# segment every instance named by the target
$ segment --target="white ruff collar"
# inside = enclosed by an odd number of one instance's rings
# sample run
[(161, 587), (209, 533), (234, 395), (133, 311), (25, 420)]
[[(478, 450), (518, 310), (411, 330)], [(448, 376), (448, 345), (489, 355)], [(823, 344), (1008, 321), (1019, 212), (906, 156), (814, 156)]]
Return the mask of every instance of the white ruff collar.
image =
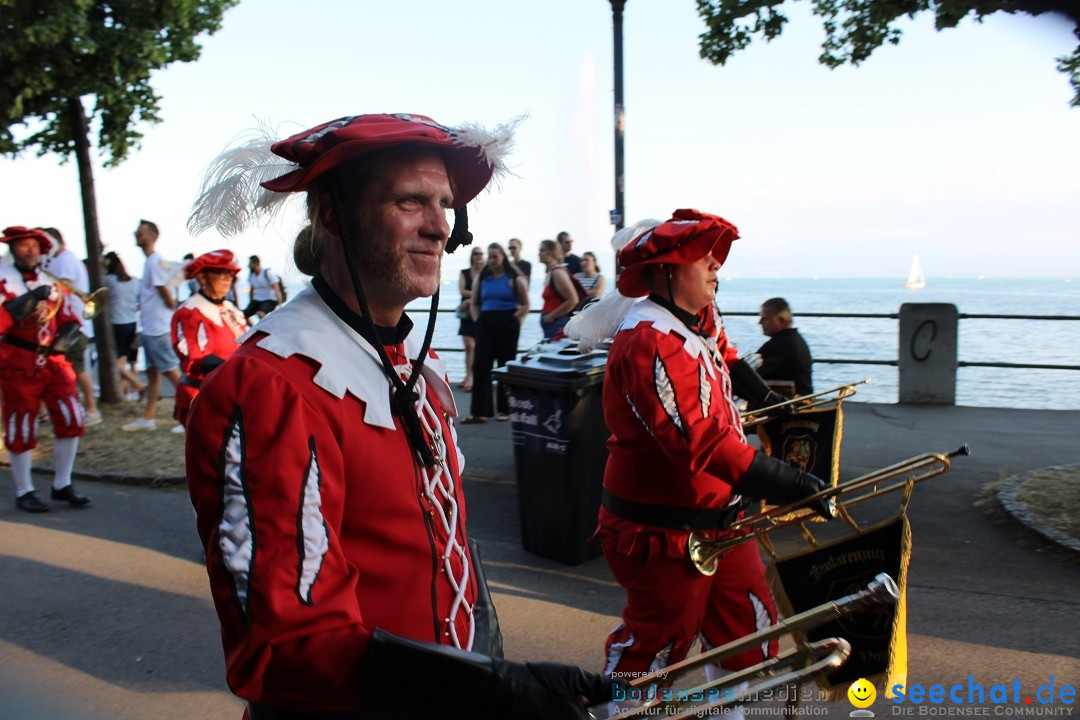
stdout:
[(633, 305), (619, 328), (619, 331), (632, 329), (642, 323), (651, 322), (654, 329), (665, 334), (675, 334), (681, 337), (685, 337), (684, 350), (693, 358), (704, 356), (707, 361), (706, 366), (707, 371), (711, 377), (715, 377), (715, 368), (712, 361), (712, 357), (704, 338), (693, 332), (670, 311), (647, 298)]
[(220, 326), (224, 325), (223, 314), (230, 313), (234, 319), (239, 321), (241, 327), (246, 324), (242, 314), (231, 301), (225, 300), (220, 305), (211, 302), (200, 293), (197, 292), (184, 301), (182, 305), (197, 311), (215, 325)]
[[(377, 351), (329, 308), (310, 284), (286, 304), (275, 309), (238, 340), (242, 343), (255, 333), (267, 333), (256, 345), (282, 358), (299, 355), (312, 359), (321, 365), (313, 379), (314, 383), (339, 399), (348, 392), (363, 402), (365, 407), (364, 421), (369, 425), (392, 429), (394, 425), (389, 398), (389, 380), (385, 377)], [(424, 363), (422, 377), (438, 398), (447, 413), (456, 418), (457, 410), (452, 391), (447, 381), (445, 360), (429, 356)], [(407, 358), (415, 360), (422, 346), (423, 336), (412, 331), (404, 342)], [(338, 332), (327, 332), (327, 325), (333, 326)]]

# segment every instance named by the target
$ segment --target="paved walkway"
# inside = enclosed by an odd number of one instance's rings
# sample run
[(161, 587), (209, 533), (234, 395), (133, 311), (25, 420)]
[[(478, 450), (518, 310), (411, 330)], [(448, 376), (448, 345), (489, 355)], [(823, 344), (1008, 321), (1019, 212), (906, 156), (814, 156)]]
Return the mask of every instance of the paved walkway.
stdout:
[[(94, 508), (79, 511), (63, 508), (37, 516), (17, 512), (11, 503), (0, 503), (0, 670), (0, 718), (7, 720), (83, 719), (238, 720), (241, 706), (226, 690), (217, 626), (194, 536), (192, 514), (184, 491), (83, 482), (80, 487), (94, 498)], [(1080, 564), (994, 521), (973, 505), (984, 485), (1035, 469), (1080, 461), (1080, 412), (945, 408), (847, 403), (842, 458), (845, 479), (924, 452), (944, 452), (969, 443), (973, 456), (954, 460), (950, 473), (918, 485), (911, 507), (914, 549), (909, 578), (909, 683), (966, 683), (969, 675), (985, 687), (1018, 679), (1028, 694), (1051, 682), (1080, 685), (1080, 650), (1074, 634), (1080, 618)], [(471, 534), (480, 541), (511, 659), (554, 659), (596, 668), (601, 664), (603, 639), (617, 621), (623, 597), (600, 558), (572, 567), (534, 556), (521, 548), (510, 424), (495, 423), (461, 427), (461, 442), (469, 460), (465, 476)], [(829, 714), (845, 718), (852, 707), (844, 703), (829, 707)], [(880, 698), (874, 707), (881, 716), (893, 711)], [(10, 494), (10, 478), (4, 471), (0, 485)]]

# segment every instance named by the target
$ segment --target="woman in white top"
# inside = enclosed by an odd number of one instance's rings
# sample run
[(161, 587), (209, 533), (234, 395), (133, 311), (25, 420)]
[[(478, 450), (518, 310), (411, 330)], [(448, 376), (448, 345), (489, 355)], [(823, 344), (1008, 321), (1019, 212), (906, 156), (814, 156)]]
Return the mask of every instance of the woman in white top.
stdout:
[(108, 305), (109, 317), (113, 330), (117, 368), (125, 383), (124, 391), (126, 399), (138, 399), (138, 394), (145, 389), (145, 385), (139, 378), (135, 371), (138, 348), (135, 344), (137, 333), (137, 318), (140, 284), (138, 278), (132, 278), (127, 272), (119, 256), (114, 252), (109, 252), (103, 257), (106, 271), (105, 284), (108, 289)]
[(590, 297), (599, 297), (603, 295), (605, 288), (605, 278), (599, 271), (598, 263), (595, 255), (591, 252), (586, 252), (582, 254), (582, 272), (576, 276), (579, 281)]

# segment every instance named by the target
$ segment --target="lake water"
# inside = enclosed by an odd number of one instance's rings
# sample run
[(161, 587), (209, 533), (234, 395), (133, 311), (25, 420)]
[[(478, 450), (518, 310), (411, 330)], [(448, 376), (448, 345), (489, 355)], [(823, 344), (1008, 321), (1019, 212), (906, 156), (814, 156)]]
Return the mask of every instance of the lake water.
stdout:
[[(896, 314), (903, 303), (942, 302), (955, 304), (961, 314), (984, 314), (1080, 316), (1080, 281), (1016, 279), (930, 279), (925, 289), (907, 290), (900, 280), (889, 278), (861, 279), (721, 279), (718, 296), (729, 337), (743, 353), (753, 352), (765, 341), (755, 321), (762, 300), (781, 295), (790, 303), (799, 329), (817, 358), (895, 360), (897, 356), (897, 320), (886, 318), (813, 318), (799, 313), (851, 313)], [(1080, 365), (1080, 321), (961, 319), (959, 327), (959, 359), (963, 361)], [(1074, 410), (1080, 408), (1080, 371), (1000, 368), (960, 367), (957, 372), (957, 405)], [(871, 377), (871, 385), (859, 385), (856, 401), (896, 403), (898, 369), (890, 366), (846, 364), (814, 364), (814, 389), (821, 390)], [(461, 349), (457, 318), (445, 312), (439, 315), (433, 346), (440, 349)], [(538, 314), (527, 317), (518, 345), (524, 351), (542, 340)], [(463, 353), (442, 351), (454, 382), (463, 378)], [(440, 308), (453, 309), (459, 302), (456, 278), (441, 289)], [(416, 301), (408, 311), (421, 332), (426, 326), (426, 305)], [(534, 277), (530, 294), (533, 309), (540, 308), (540, 278)], [(748, 318), (731, 313), (753, 313)]]

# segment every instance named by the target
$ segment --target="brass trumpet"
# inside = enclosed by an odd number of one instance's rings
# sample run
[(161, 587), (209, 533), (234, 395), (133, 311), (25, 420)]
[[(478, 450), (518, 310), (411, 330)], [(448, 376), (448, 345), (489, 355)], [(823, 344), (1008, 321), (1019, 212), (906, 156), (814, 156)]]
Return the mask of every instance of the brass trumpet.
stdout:
[[(765, 691), (792, 683), (800, 684), (840, 667), (848, 659), (850, 644), (842, 638), (829, 638), (811, 643), (802, 643), (767, 661), (692, 688), (668, 693), (659, 690), (640, 706), (620, 713), (618, 718), (633, 718), (656, 714), (656, 706), (681, 707), (697, 701), (706, 703), (688, 708), (680, 714), (664, 716), (671, 718), (697, 717), (726, 706), (742, 703)], [(880, 573), (862, 590), (795, 615), (767, 628), (633, 680), (630, 688), (641, 688), (657, 683), (667, 686), (673, 680), (708, 663), (715, 663), (780, 636), (804, 632), (848, 614), (895, 603), (899, 598), (899, 591), (893, 579), (887, 573)], [(745, 689), (738, 687), (744, 682), (754, 683)]]
[[(776, 507), (735, 521), (730, 527), (731, 531), (750, 530), (748, 534), (717, 540), (708, 540), (696, 531), (691, 533), (688, 543), (688, 556), (698, 570), (704, 575), (712, 575), (716, 572), (718, 559), (726, 550), (748, 541), (761, 538), (778, 529), (797, 524), (802, 527), (804, 536), (816, 546), (804, 524), (809, 515), (792, 513), (819, 499), (835, 499), (836, 514), (854, 526), (847, 509), (859, 503), (943, 474), (949, 470), (951, 457), (971, 455), (967, 444), (949, 453), (926, 453), (877, 470), (821, 491), (789, 505)], [(864, 493), (845, 500), (841, 498), (859, 491)], [(879, 489), (878, 484), (896, 480), (892, 484)]]
[(856, 394), (855, 386), (873, 382), (869, 376), (859, 381), (791, 399), (780, 403), (741, 413), (740, 417), (744, 429), (749, 428), (768, 421), (774, 418), (778, 410), (793, 405), (796, 413), (840, 401)]
[(70, 292), (80, 298), (84, 302), (83, 315), (84, 319), (92, 319), (99, 313), (101, 303), (107, 300), (108, 296), (108, 288), (104, 287), (99, 288), (91, 293), (86, 293), (75, 288), (71, 282), (63, 278), (57, 276), (44, 268), (39, 268), (39, 272), (48, 277), (53, 281), (61, 285)]

